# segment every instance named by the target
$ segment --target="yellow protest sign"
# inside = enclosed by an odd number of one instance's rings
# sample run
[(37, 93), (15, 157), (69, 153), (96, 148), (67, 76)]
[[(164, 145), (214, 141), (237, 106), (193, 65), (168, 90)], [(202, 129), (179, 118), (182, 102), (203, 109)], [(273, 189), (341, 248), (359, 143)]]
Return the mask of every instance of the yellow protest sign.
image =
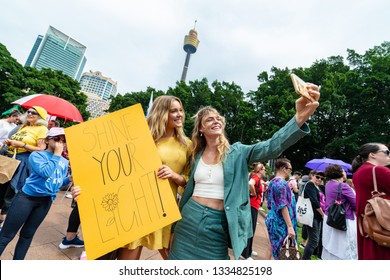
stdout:
[(111, 251), (176, 221), (181, 218), (175, 199), (167, 180), (159, 180), (156, 175), (158, 169), (162, 164), (147, 124), (141, 105), (138, 104), (74, 126), (65, 129), (74, 184), (81, 187), (82, 193), (78, 201), (83, 236), (88, 259), (95, 259)]

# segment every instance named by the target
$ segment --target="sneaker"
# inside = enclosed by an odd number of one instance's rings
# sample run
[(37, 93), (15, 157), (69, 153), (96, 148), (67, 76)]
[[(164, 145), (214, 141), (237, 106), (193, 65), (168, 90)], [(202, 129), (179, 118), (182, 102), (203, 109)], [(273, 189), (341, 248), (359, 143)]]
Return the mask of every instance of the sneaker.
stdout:
[(305, 248), (305, 245), (302, 243), (298, 246), (303, 249)]
[(79, 248), (84, 247), (84, 241), (82, 240), (80, 240), (77, 236), (71, 240), (67, 240), (65, 236), (63, 240), (59, 245), (60, 250), (61, 249), (65, 249), (73, 247), (75, 248)]
[(258, 255), (258, 253), (254, 251), (252, 251), (251, 255), (255, 257), (259, 256)]
[(247, 258), (244, 260), (255, 260), (251, 257)]

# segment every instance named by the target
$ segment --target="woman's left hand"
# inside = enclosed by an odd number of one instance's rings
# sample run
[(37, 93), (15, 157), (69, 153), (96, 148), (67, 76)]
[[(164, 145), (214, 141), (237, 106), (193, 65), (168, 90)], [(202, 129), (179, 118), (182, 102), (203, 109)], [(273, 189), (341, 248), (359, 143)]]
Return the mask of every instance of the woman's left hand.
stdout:
[(313, 102), (307, 99), (308, 98), (301, 97), (296, 100), (296, 111), (295, 118), (298, 125), (300, 127), (304, 124), (315, 111), (319, 105), (318, 101), (320, 97), (319, 87), (315, 84), (307, 83), (307, 90), (309, 94), (315, 101)]
[(71, 194), (72, 194), (74, 200), (76, 201), (78, 200), (81, 193), (81, 188), (78, 186), (73, 186), (71, 190)]

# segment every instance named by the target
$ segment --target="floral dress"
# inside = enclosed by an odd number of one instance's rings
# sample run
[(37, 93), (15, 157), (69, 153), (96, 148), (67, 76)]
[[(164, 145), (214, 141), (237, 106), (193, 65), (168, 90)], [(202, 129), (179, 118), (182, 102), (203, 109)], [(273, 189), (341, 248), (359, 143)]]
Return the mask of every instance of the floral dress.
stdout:
[(281, 178), (275, 178), (270, 181), (268, 188), (268, 198), (267, 207), (269, 210), (265, 222), (267, 228), (272, 249), (272, 253), (275, 260), (279, 259), (278, 258), (278, 253), (282, 245), (282, 244), (288, 233), (286, 224), (283, 218), (281, 209), (282, 210), (286, 205), (296, 234), (296, 240), (297, 238), (297, 231), (296, 208), (296, 202), (291, 190), (286, 181)]

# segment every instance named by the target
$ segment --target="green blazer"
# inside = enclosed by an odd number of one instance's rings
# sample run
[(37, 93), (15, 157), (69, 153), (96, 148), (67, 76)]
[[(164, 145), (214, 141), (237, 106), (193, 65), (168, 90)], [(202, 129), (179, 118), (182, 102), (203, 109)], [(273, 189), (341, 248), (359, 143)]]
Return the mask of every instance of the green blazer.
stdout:
[[(293, 117), (286, 125), (275, 133), (270, 139), (251, 145), (245, 145), (239, 142), (232, 144), (223, 162), (224, 182), (224, 206), (227, 219), (231, 245), (235, 259), (239, 258), (247, 243), (247, 239), (253, 235), (252, 228), (248, 186), (248, 164), (259, 161), (264, 162), (279, 157), (281, 153), (310, 132), (309, 128), (305, 123), (300, 129)], [(196, 156), (191, 168), (190, 178), (187, 184), (179, 205), (180, 211), (193, 194), (195, 184), (194, 179), (195, 170), (203, 153), (203, 150)]]

